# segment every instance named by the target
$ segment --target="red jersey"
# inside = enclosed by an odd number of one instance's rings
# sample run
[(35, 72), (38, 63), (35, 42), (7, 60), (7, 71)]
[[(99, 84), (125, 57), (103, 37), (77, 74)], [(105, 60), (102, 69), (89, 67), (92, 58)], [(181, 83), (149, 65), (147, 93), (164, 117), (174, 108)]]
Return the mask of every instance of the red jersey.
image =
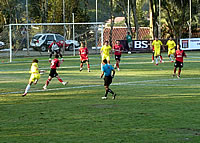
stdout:
[(176, 50), (175, 56), (176, 60), (176, 61), (183, 62), (183, 57), (185, 56), (186, 58), (186, 55), (184, 51), (185, 50)]
[(48, 48), (50, 49), (50, 47), (52, 51), (59, 50), (59, 44), (56, 42), (52, 42), (49, 46)]
[(115, 52), (114, 54), (117, 55), (121, 55), (121, 53), (123, 46), (121, 44), (119, 45), (116, 44), (116, 46), (115, 44), (113, 48)]
[(88, 60), (88, 51), (87, 47), (83, 47), (85, 48), (80, 48), (79, 50), (79, 54), (82, 62), (83, 59), (84, 60)]
[(51, 62), (51, 67), (50, 65), (51, 69), (58, 69), (56, 68), (60, 66), (60, 61), (59, 60), (55, 58), (55, 60), (54, 58)]

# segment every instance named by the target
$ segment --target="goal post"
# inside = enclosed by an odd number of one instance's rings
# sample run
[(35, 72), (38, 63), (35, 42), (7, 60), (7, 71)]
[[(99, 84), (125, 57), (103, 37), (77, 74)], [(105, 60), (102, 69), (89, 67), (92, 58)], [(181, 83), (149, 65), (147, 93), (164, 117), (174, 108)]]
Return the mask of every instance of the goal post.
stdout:
[[(87, 41), (88, 45), (88, 48), (92, 49), (92, 47), (96, 47), (96, 51), (93, 50), (94, 54), (96, 52), (97, 54), (97, 47), (99, 47), (103, 45), (103, 37), (104, 23), (102, 22), (92, 22), (88, 23), (37, 23), (15, 24), (9, 24), (9, 42), (10, 62), (14, 61), (13, 60), (13, 56), (16, 56), (20, 54), (18, 53), (22, 53), (21, 55), (27, 56), (31, 56), (48, 55), (47, 51), (42, 51), (41, 48), (42, 45), (47, 46), (45, 47), (47, 50), (51, 38), (47, 40), (47, 36), (41, 40), (39, 44), (42, 44), (37, 47), (37, 48), (33, 46), (32, 42), (32, 38), (36, 35), (45, 34), (49, 33), (50, 34), (58, 34), (61, 38), (61, 40), (63, 36), (65, 41), (70, 43), (67, 43), (68, 47), (63, 47), (62, 52), (67, 55), (71, 55), (75, 56), (78, 52), (78, 46), (73, 43), (74, 42)], [(59, 37), (57, 39), (55, 38), (57, 42), (60, 40)], [(98, 35), (97, 40), (95, 34), (97, 34)], [(64, 52), (66, 51), (64, 50), (70, 50), (68, 51)], [(64, 37), (66, 34), (66, 38)], [(31, 42), (26, 42), (29, 41)]]

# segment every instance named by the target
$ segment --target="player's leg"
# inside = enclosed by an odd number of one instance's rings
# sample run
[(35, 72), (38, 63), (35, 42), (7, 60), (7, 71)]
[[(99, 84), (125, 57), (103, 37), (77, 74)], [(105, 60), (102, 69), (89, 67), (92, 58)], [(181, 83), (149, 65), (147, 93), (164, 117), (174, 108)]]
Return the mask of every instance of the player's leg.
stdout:
[(173, 77), (176, 76), (176, 70), (178, 66), (177, 61), (174, 63), (174, 70)]
[(119, 60), (117, 58), (116, 62), (116, 66), (119, 71)]
[(82, 66), (83, 68), (83, 61), (81, 61), (80, 66), (80, 71), (84, 70), (83, 69)]
[(183, 66), (183, 62), (179, 62), (179, 69), (178, 73), (177, 78), (180, 78), (181, 70)]
[(35, 79), (34, 76), (34, 74), (31, 74), (29, 81), (29, 82), (26, 87), (25, 90), (24, 94), (22, 95), (23, 97), (26, 96), (31, 86)]
[(110, 56), (108, 56), (106, 57), (108, 64), (110, 64)]
[(176, 69), (178, 68), (174, 67), (174, 70), (173, 77), (176, 76)]
[(163, 62), (163, 58), (161, 54), (161, 52), (159, 56), (160, 62), (161, 64)]
[(154, 49), (152, 52), (152, 63), (154, 63)]
[(62, 62), (65, 60), (62, 58), (62, 55), (60, 49), (58, 50), (56, 50), (56, 54), (60, 56), (58, 57), (60, 57)]
[(88, 72), (90, 72), (90, 67), (89, 60), (87, 60), (86, 63), (87, 64)]
[(179, 67), (177, 78), (180, 78), (181, 71), (181, 67)]
[(119, 72), (120, 70), (119, 66), (120, 60), (120, 56), (117, 56), (116, 62), (116, 66), (118, 70)]
[(108, 77), (105, 76), (104, 79), (104, 83), (105, 91), (105, 95), (101, 98), (103, 99), (107, 99), (108, 89), (108, 85), (109, 87), (108, 82)]
[(58, 80), (60, 82), (64, 85), (68, 84), (68, 82), (64, 82), (59, 76), (58, 74), (56, 77)]
[(113, 95), (112, 99), (114, 100), (116, 96), (116, 95), (109, 87), (109, 86), (112, 82), (112, 77), (109, 77), (109, 83), (108, 88), (108, 92), (112, 94)]
[(33, 83), (36, 85), (40, 78), (40, 74), (36, 74), (35, 77), (35, 79)]
[(49, 85), (49, 84), (53, 77), (49, 76), (44, 86), (43, 87), (44, 90), (46, 90), (48, 85)]

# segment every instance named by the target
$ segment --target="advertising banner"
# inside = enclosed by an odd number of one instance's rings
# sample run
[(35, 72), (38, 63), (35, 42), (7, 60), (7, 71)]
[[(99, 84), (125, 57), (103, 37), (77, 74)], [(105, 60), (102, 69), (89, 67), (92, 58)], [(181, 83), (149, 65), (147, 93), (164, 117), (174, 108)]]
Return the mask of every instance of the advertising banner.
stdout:
[(200, 38), (189, 38), (191, 39), (187, 38), (189, 39), (180, 39), (180, 48), (183, 50), (200, 50)]

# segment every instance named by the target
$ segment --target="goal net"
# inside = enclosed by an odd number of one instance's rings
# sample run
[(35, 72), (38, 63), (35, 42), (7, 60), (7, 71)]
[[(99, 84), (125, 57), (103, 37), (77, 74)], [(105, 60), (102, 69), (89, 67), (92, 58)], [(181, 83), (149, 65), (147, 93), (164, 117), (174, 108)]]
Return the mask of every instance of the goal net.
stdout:
[(9, 30), (8, 45), (7, 43), (8, 50), (3, 51), (8, 53), (4, 55), (9, 55), (9, 62), (12, 62), (16, 57), (31, 56), (29, 57), (48, 56), (49, 55), (48, 50), (49, 45), (54, 41), (61, 43), (60, 49), (64, 56), (70, 55), (74, 56), (78, 54), (78, 50), (80, 46), (80, 42), (82, 41), (86, 42), (86, 45), (91, 53), (99, 53), (99, 49), (103, 44), (103, 31), (104, 23), (100, 22), (93, 23), (39, 23), (17, 24), (9, 24)]

